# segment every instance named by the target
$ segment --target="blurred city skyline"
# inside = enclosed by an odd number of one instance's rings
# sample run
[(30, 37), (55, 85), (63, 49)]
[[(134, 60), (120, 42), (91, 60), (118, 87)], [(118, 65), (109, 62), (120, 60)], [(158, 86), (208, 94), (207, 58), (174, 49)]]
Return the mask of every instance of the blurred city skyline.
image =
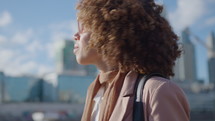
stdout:
[[(3, 71), (5, 74), (14, 76), (26, 74), (37, 75), (42, 75), (56, 71), (56, 51), (60, 42), (66, 39), (72, 39), (73, 34), (77, 31), (76, 13), (75, 6), (78, 0), (53, 1), (49, 0), (43, 1), (32, 1), (24, 0), (20, 1), (4, 0), (0, 0), (0, 53), (1, 57), (0, 62), (0, 71)], [(213, 0), (162, 0), (166, 9), (167, 18), (171, 24), (176, 33), (180, 36), (183, 29), (189, 27), (192, 33), (200, 38), (206, 44), (207, 38), (212, 31), (215, 32), (215, 7), (214, 9), (215, 1)], [(207, 49), (196, 41), (193, 41), (195, 45), (196, 53), (197, 78), (199, 79), (208, 81)]]

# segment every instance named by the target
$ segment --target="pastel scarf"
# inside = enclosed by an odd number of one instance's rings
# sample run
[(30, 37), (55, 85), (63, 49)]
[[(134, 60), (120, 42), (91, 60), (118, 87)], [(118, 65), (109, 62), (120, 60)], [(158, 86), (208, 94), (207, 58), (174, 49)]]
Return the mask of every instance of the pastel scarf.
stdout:
[(99, 117), (99, 121), (108, 121), (110, 118), (113, 111), (118, 98), (121, 90), (122, 86), (126, 73), (122, 73), (119, 71), (109, 71), (111, 72), (101, 73), (100, 73), (90, 86), (89, 86), (87, 95), (86, 100), (85, 106), (81, 121), (90, 121), (93, 107), (93, 99), (94, 97), (97, 93), (101, 86), (105, 86), (106, 88), (106, 90), (103, 96), (103, 99), (101, 104)]

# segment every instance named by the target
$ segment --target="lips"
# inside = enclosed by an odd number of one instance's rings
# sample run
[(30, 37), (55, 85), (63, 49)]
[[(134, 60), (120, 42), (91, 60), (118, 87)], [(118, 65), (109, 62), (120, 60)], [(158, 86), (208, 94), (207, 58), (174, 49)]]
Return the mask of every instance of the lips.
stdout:
[(73, 52), (76, 54), (76, 52), (77, 52), (79, 47), (78, 46), (76, 43), (74, 46)]

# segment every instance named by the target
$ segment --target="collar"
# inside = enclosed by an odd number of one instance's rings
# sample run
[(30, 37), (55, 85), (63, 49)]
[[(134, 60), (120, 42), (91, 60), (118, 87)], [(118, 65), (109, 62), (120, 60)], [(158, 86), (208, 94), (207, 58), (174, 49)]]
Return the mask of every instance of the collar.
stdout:
[(119, 73), (118, 69), (117, 72), (115, 69), (114, 71), (110, 71), (103, 73), (105, 72), (100, 72), (99, 76), (99, 80), (100, 84), (108, 83), (112, 82), (115, 77), (116, 77), (117, 73)]
[(134, 89), (135, 85), (138, 75), (138, 73), (133, 71), (129, 71), (124, 80), (123, 86), (121, 92), (122, 90), (122, 96), (124, 97), (134, 95)]

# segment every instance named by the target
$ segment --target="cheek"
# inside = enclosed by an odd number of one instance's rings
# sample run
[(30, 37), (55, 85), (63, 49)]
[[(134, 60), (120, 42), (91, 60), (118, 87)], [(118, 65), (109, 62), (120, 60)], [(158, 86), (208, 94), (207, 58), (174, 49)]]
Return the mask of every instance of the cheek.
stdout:
[(84, 33), (86, 34), (82, 34), (78, 43), (79, 43), (79, 50), (77, 54), (76, 55), (76, 59), (78, 63), (83, 65), (92, 64), (92, 59), (93, 61), (92, 57), (95, 56), (96, 52), (94, 49), (88, 48), (88, 43), (90, 39), (90, 33)]
[(85, 49), (87, 48), (82, 48), (82, 49), (79, 54), (79, 55), (76, 56), (77, 61), (78, 63), (83, 65), (96, 64), (99, 59), (100, 61), (99, 57), (99, 54), (97, 53), (95, 49), (89, 49), (91, 48)]
[(89, 38), (88, 37), (84, 37), (80, 39), (80, 44), (79, 42), (80, 46), (80, 53), (83, 55), (81, 56), (88, 54), (88, 50), (87, 47), (88, 49), (88, 44)]
[(84, 35), (80, 37), (80, 46), (83, 48), (87, 48), (90, 38), (90, 33), (85, 33), (87, 34), (82, 34)]

